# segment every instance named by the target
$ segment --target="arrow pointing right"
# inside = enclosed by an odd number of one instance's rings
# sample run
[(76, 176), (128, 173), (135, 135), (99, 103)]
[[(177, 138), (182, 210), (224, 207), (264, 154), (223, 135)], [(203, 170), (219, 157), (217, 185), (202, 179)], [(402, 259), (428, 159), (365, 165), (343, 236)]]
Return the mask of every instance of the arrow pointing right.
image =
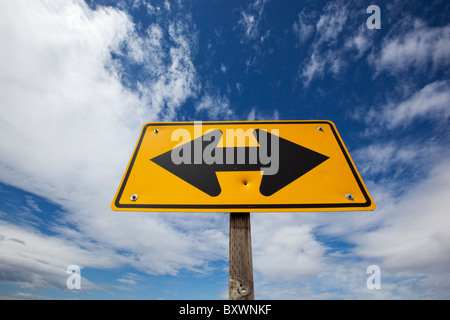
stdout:
[[(260, 193), (265, 196), (270, 196), (283, 188), (292, 182), (296, 180), (328, 159), (329, 157), (279, 137), (279, 166), (278, 170), (275, 174), (271, 175), (264, 174), (260, 186)], [(261, 142), (259, 137), (261, 129), (256, 129), (254, 133), (261, 147)], [(266, 141), (272, 140), (268, 137)]]

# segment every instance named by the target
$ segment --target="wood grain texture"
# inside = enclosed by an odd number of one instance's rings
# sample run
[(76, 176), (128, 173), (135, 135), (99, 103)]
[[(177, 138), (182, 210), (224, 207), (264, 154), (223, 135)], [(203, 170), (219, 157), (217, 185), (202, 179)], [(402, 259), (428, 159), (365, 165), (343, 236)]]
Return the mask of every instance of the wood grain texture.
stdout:
[(230, 227), (229, 250), (229, 300), (254, 300), (253, 270), (252, 261), (251, 234), (250, 213), (230, 213)]

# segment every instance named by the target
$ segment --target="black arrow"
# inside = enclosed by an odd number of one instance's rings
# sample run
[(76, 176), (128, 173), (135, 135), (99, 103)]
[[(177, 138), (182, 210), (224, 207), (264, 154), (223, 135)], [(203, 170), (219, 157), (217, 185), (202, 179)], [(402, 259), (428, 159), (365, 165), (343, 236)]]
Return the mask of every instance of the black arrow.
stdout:
[[(222, 135), (221, 130), (216, 130), (151, 159), (155, 163), (190, 184), (211, 196), (218, 196), (221, 192), (221, 188), (215, 172), (222, 171), (260, 171), (272, 165), (262, 161), (261, 152), (273, 159), (272, 151), (277, 149), (271, 147), (272, 135), (256, 128), (253, 133), (258, 141), (260, 147), (248, 147), (218, 148), (217, 145)], [(279, 137), (278, 171), (274, 174), (263, 174), (260, 189), (261, 195), (270, 196), (317, 166), (329, 158), (326, 156)], [(207, 147), (211, 149), (211, 154), (219, 159), (218, 163), (206, 164), (203, 158), (195, 164), (194, 153), (194, 148), (196, 144), (201, 146), (202, 155)], [(185, 163), (175, 164), (172, 160), (172, 152), (179, 154), (183, 150), (191, 150), (190, 160)], [(261, 139), (261, 133), (267, 133), (266, 139)], [(233, 153), (233, 161), (226, 157)], [(237, 161), (245, 159), (242, 164)]]

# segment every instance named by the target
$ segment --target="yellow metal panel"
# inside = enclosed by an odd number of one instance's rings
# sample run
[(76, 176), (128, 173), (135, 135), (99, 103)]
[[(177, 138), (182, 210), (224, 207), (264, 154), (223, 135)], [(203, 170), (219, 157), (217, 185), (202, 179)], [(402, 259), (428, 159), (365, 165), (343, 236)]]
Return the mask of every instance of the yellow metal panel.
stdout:
[[(340, 211), (375, 210), (375, 205), (333, 123), (329, 121), (253, 121), (249, 122), (201, 122), (180, 122), (148, 123), (144, 125), (140, 137), (111, 206), (112, 210), (129, 211), (175, 211), (198, 212), (270, 212), (293, 211)], [(258, 129), (277, 135), (281, 139), (309, 150), (323, 158), (311, 169), (272, 194), (264, 196), (260, 188), (264, 176), (264, 169), (258, 170), (252, 167), (251, 171), (241, 171), (231, 168), (215, 171), (220, 187), (220, 194), (212, 196), (156, 163), (156, 158), (190, 141), (173, 140), (174, 130), (181, 130), (192, 140), (204, 137), (209, 132), (219, 130), (223, 133), (217, 145), (218, 148), (233, 148), (241, 147), (256, 148), (260, 147), (256, 138), (248, 133)], [(185, 166), (187, 170), (197, 170), (199, 165)], [(232, 142), (229, 138), (233, 132), (238, 137)], [(303, 160), (298, 159), (299, 167)], [(132, 199), (133, 194), (138, 198)], [(280, 166), (284, 163), (280, 160)]]

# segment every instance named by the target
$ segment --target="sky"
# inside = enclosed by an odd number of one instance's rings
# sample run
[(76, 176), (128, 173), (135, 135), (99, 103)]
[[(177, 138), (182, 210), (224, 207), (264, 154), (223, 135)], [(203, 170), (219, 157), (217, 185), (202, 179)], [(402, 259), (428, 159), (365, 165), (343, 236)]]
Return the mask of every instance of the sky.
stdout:
[[(383, 1), (201, 0), (179, 1), (0, 0), (0, 299), (228, 299), (228, 213), (112, 212), (110, 205), (144, 124), (153, 121), (306, 120), (333, 120), (377, 207), (373, 212), (251, 213), (255, 299), (450, 299), (450, 136), (450, 3), (446, 1)], [(80, 266), (80, 289), (67, 287), (68, 266)], [(380, 7), (380, 29), (367, 27), (373, 11), (366, 12), (370, 4)], [(379, 290), (367, 285), (372, 265), (379, 266)]]

